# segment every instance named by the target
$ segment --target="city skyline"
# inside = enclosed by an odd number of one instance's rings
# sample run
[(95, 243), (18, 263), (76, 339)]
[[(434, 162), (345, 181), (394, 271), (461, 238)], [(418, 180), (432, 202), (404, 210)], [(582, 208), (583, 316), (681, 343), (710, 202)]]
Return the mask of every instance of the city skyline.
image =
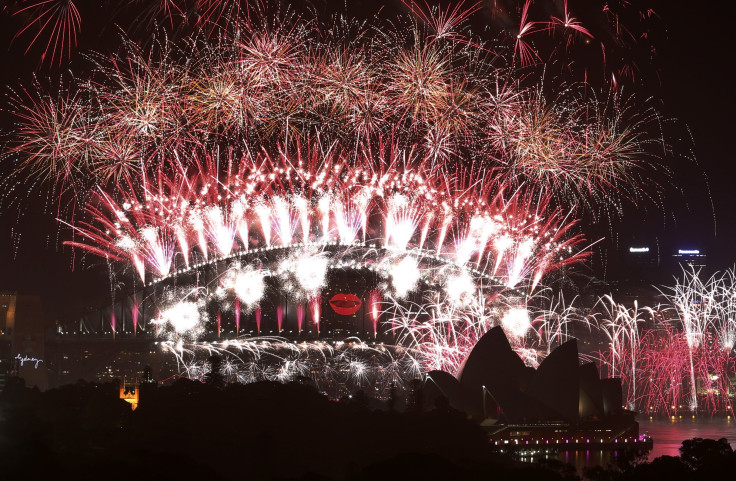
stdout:
[[(258, 478), (311, 476), (353, 480), (393, 473), (397, 479), (478, 477), (573, 479), (569, 461), (590, 479), (653, 479), (666, 470), (697, 480), (720, 468), (736, 469), (732, 418), (736, 417), (736, 198), (731, 191), (736, 168), (730, 143), (736, 107), (728, 45), (736, 4), (718, 8), (663, 0), (311, 0), (305, 3), (276, 0), (17, 0), (0, 3), (0, 89), (0, 450), (9, 449), (11, 469), (27, 469), (38, 452), (38, 472), (109, 472), (109, 462), (149, 473), (185, 471), (238, 479), (246, 473)], [(681, 455), (643, 463), (645, 453)], [(407, 462), (406, 445), (420, 453)]]

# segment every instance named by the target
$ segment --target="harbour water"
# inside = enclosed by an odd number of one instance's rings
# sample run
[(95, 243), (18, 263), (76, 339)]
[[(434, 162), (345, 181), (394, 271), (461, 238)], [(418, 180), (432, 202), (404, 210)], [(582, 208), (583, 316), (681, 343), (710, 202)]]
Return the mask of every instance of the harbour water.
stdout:
[[(645, 418), (639, 417), (640, 433), (650, 435), (654, 440), (653, 449), (646, 454), (646, 460), (651, 461), (660, 456), (679, 456), (679, 449), (683, 441), (697, 437), (709, 439), (715, 439), (726, 438), (734, 449), (736, 449), (736, 419), (720, 416), (716, 417), (684, 415), (673, 418)], [(545, 456), (574, 466), (581, 475), (586, 467), (606, 466), (618, 464), (622, 461), (622, 456), (630, 458), (631, 454), (594, 450), (584, 451), (562, 451), (553, 456)], [(522, 458), (527, 461), (538, 461), (538, 458)]]
[(662, 455), (679, 456), (679, 448), (684, 440), (696, 437), (714, 439), (727, 438), (732, 447), (736, 448), (736, 420), (727, 418), (722, 416), (718, 417), (698, 416), (693, 418), (690, 414), (671, 418), (639, 419), (640, 427), (640, 433), (647, 434), (654, 439), (653, 448), (648, 457), (651, 460)]

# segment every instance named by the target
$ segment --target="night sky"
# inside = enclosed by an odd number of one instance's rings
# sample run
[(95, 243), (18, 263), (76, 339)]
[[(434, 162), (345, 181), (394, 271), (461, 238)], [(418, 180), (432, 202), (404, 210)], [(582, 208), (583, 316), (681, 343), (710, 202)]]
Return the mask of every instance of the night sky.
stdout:
[[(613, 232), (618, 235), (618, 248), (623, 249), (632, 244), (659, 244), (663, 255), (681, 246), (707, 250), (710, 265), (717, 269), (732, 267), (736, 261), (733, 246), (736, 233), (734, 186), (736, 164), (731, 146), (736, 128), (733, 115), (735, 108), (731, 23), (736, 16), (736, 4), (729, 2), (719, 4), (676, 1), (631, 0), (652, 6), (661, 19), (659, 27), (647, 40), (654, 46), (652, 65), (642, 65), (641, 80), (626, 86), (642, 98), (652, 96), (662, 102), (657, 102), (670, 131), (679, 133), (683, 140), (674, 145), (676, 155), (667, 161), (674, 173), (662, 206), (627, 206), (622, 219), (614, 221)], [(110, 288), (105, 263), (96, 259), (80, 262), (80, 252), (74, 260), (69, 250), (61, 247), (66, 231), (59, 229), (54, 219), (55, 207), (21, 197), (14, 205), (5, 200), (0, 208), (0, 289), (36, 293), (44, 297), (48, 318), (69, 317), (86, 305), (101, 305)], [(118, 37), (116, 26), (108, 24), (109, 10), (104, 1), (79, 2), (83, 17), (81, 35), (77, 52), (59, 68), (38, 67), (38, 52), (34, 50), (23, 56), (25, 44), (10, 42), (19, 24), (4, 11), (0, 16), (0, 52), (3, 67), (0, 71), (0, 84), (14, 86), (30, 81), (34, 73), (50, 86), (61, 72), (74, 73), (84, 62), (79, 53), (94, 48), (104, 51), (113, 50)], [(384, 8), (378, 9), (379, 1), (314, 2), (316, 10), (346, 9), (351, 15), (369, 17), (374, 14), (394, 17), (392, 12), (405, 9), (399, 0), (383, 0)], [(0, 127), (7, 133), (10, 120), (6, 112), (0, 112)], [(19, 243), (13, 241), (13, 232), (21, 232)], [(482, 14), (478, 14), (473, 23), (482, 22)], [(0, 2), (1, 7), (14, 2)], [(694, 143), (687, 139), (691, 132)], [(3, 159), (5, 169), (9, 160)]]

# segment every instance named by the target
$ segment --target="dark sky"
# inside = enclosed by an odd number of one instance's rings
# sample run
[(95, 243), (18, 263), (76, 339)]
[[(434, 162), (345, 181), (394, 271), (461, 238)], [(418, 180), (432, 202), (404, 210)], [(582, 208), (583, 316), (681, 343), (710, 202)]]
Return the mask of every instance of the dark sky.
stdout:
[[(665, 228), (660, 235), (665, 242), (704, 248), (708, 251), (713, 265), (721, 269), (733, 266), (736, 260), (733, 245), (736, 234), (736, 224), (733, 180), (736, 169), (731, 139), (736, 125), (734, 121), (735, 98), (732, 84), (734, 67), (728, 52), (733, 41), (729, 20), (736, 12), (736, 6), (729, 2), (718, 8), (712, 8), (696, 2), (663, 2), (657, 7), (667, 31), (667, 40), (660, 48), (661, 81), (662, 85), (661, 95), (666, 114), (677, 119), (692, 131), (696, 164), (680, 163), (676, 165), (680, 170), (675, 177), (676, 183), (681, 189), (690, 208), (675, 208), (674, 217), (677, 225)], [(714, 209), (710, 208), (710, 200), (701, 180), (707, 176)], [(674, 191), (670, 196), (677, 207), (677, 195)]]
[[(668, 124), (685, 139), (676, 145), (678, 158), (672, 160), (674, 175), (664, 203), (664, 209), (628, 207), (623, 216), (609, 231), (617, 237), (621, 249), (633, 243), (658, 244), (664, 253), (684, 246), (705, 249), (709, 255), (709, 264), (723, 270), (736, 262), (733, 245), (736, 238), (736, 203), (734, 199), (736, 164), (731, 146), (736, 135), (732, 44), (731, 23), (736, 16), (736, 4), (725, 1), (716, 8), (713, 3), (654, 0), (630, 0), (636, 4), (651, 5), (661, 19), (661, 27), (650, 39), (656, 50), (654, 69), (645, 73), (646, 81), (629, 86), (641, 96), (652, 95), (660, 100), (663, 117), (677, 120)], [(50, 317), (69, 316), (85, 304), (97, 304), (109, 289), (108, 275), (103, 263), (96, 261), (84, 263), (76, 262), (76, 270), (71, 272), (72, 259), (68, 252), (62, 252), (60, 232), (53, 218), (53, 207), (26, 203), (10, 205), (5, 201), (0, 209), (0, 289), (41, 293), (45, 298)], [(76, 53), (61, 69), (37, 68), (37, 51), (24, 56), (20, 45), (9, 46), (12, 35), (17, 29), (18, 23), (4, 12), (0, 14), (0, 82), (8, 86), (29, 81), (35, 70), (39, 77), (58, 76), (60, 71), (74, 72), (83, 62)], [(79, 50), (112, 46), (118, 33), (113, 25), (100, 25), (101, 19), (109, 18), (109, 5), (94, 0), (82, 8), (79, 1), (83, 19)], [(333, 7), (347, 4), (349, 12), (361, 16), (375, 13), (378, 0), (326, 2)], [(385, 8), (378, 14), (390, 16), (392, 11), (403, 9), (399, 0), (384, 0)], [(20, 242), (11, 242), (13, 231), (21, 232)], [(7, 129), (8, 117), (1, 113), (2, 128)], [(693, 142), (687, 141), (688, 131), (692, 133)], [(325, 3), (315, 2), (319, 10)], [(694, 157), (687, 152), (694, 147)]]

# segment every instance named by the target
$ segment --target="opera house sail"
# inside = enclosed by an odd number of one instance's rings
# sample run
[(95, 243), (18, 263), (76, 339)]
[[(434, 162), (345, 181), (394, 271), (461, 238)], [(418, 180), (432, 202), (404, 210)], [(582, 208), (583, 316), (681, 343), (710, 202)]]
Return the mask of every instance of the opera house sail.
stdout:
[(449, 406), (479, 420), (489, 434), (491, 442), (497, 446), (512, 448), (538, 447), (574, 449), (580, 447), (602, 449), (644, 448), (651, 445), (652, 439), (639, 435), (639, 427), (635, 419), (635, 413), (623, 407), (621, 382), (618, 378), (600, 379), (595, 363), (579, 363), (577, 340), (571, 339), (552, 351), (536, 369), (527, 366), (513, 350), (502, 328), (498, 326), (487, 332), (470, 352), (455, 376), (443, 371), (430, 371), (425, 378), (423, 397), (427, 405), (432, 405), (441, 397), (447, 399)]

